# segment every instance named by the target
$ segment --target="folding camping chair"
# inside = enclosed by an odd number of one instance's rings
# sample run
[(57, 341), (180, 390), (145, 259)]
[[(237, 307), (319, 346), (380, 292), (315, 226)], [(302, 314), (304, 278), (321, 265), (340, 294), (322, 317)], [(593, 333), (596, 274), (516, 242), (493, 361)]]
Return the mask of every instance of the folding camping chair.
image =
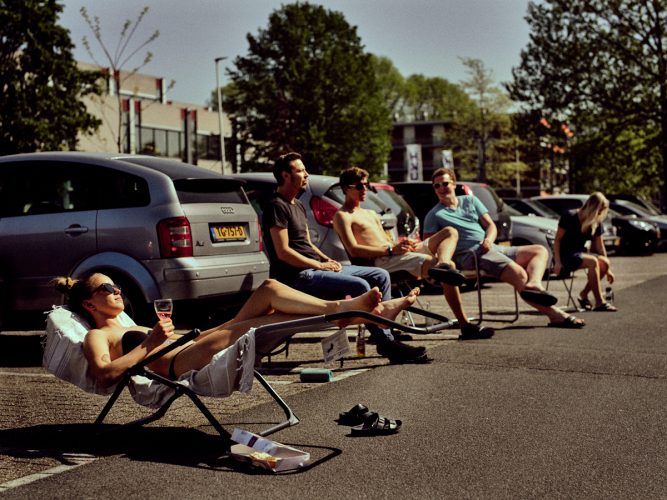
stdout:
[[(462, 272), (467, 280), (475, 280), (475, 287), (477, 292), (478, 318), (472, 319), (474, 324), (480, 325), (484, 319), (484, 312), (482, 292), (482, 280), (487, 277), (486, 273), (479, 268), (477, 255), (474, 251), (470, 251), (474, 258), (475, 270), (463, 271)], [(487, 319), (486, 321), (513, 323), (517, 321), (519, 317), (518, 292), (513, 287), (514, 295), (514, 312), (510, 311), (509, 314), (513, 314), (513, 316), (509, 318), (499, 318)], [(487, 315), (492, 314), (497, 315), (505, 313), (504, 311), (487, 311)]]
[(581, 311), (573, 296), (573, 283), (575, 276), (576, 270), (568, 270), (564, 269), (559, 275), (554, 275), (550, 269), (546, 274), (546, 289), (549, 290), (549, 286), (551, 281), (561, 280), (566, 291), (568, 298), (565, 308), (572, 304), (574, 311)]
[[(413, 329), (411, 333), (424, 334), (425, 331), (416, 326), (414, 315), (418, 315), (433, 319), (438, 322), (442, 329), (457, 327), (457, 323), (444, 316), (433, 313), (422, 306), (419, 297), (417, 297), (416, 306), (412, 306), (403, 311), (402, 315)], [(390, 274), (392, 295), (394, 298), (398, 297), (402, 297), (410, 293), (411, 290), (421, 282), (421, 278), (417, 278), (407, 271), (397, 271)], [(350, 257), (351, 264), (362, 266), (374, 266), (373, 260), (361, 258), (354, 258)]]
[[(212, 414), (198, 396), (226, 397), (235, 391), (247, 393), (252, 389), (253, 376), (269, 394), (285, 415), (285, 420), (257, 434), (267, 436), (287, 427), (298, 424), (299, 420), (288, 405), (254, 367), (256, 358), (255, 351), (256, 337), (263, 335), (280, 335), (280, 339), (295, 333), (330, 325), (332, 321), (358, 317), (385, 324), (394, 328), (412, 330), (411, 328), (362, 311), (350, 311), (328, 315), (322, 315), (271, 324), (251, 329), (230, 346), (216, 354), (208, 365), (199, 370), (187, 372), (174, 381), (153, 372), (147, 366), (155, 360), (199, 335), (199, 330), (194, 330), (129, 369), (115, 386), (103, 388), (88, 374), (88, 363), (83, 352), (83, 340), (90, 327), (85, 320), (65, 307), (55, 307), (47, 316), (46, 338), (42, 365), (56, 377), (73, 384), (87, 392), (110, 397), (95, 421), (96, 425), (101, 425), (123, 390), (127, 387), (136, 403), (157, 411), (148, 416), (126, 423), (122, 427), (141, 425), (158, 420), (164, 415), (175, 400), (186, 395), (207, 419), (229, 448), (231, 435)], [(121, 313), (120, 319), (125, 326), (133, 326), (134, 322), (125, 313)], [(439, 324), (419, 330), (437, 330)]]
[[(87, 392), (110, 397), (108, 401), (95, 421), (97, 425), (102, 423), (122, 392), (127, 387), (137, 404), (156, 410), (152, 415), (123, 424), (123, 427), (146, 424), (159, 419), (164, 415), (175, 400), (186, 395), (207, 419), (224, 440), (229, 444), (230, 435), (202, 402), (199, 396), (225, 397), (236, 391), (247, 393), (251, 390), (253, 377), (259, 382), (285, 414), (285, 420), (258, 433), (265, 437), (284, 428), (298, 424), (299, 420), (285, 402), (255, 368), (255, 337), (258, 331), (265, 333), (295, 326), (292, 322), (278, 323), (250, 330), (229, 347), (216, 354), (208, 365), (200, 370), (185, 373), (176, 381), (168, 379), (150, 370), (147, 366), (155, 360), (199, 335), (199, 330), (193, 330), (168, 346), (148, 357), (128, 370), (120, 381), (110, 388), (102, 388), (88, 373), (88, 363), (83, 352), (83, 339), (90, 328), (85, 320), (65, 307), (57, 307), (48, 313), (43, 365), (50, 373), (77, 386)], [(125, 326), (131, 326), (135, 323), (123, 312), (120, 318)]]

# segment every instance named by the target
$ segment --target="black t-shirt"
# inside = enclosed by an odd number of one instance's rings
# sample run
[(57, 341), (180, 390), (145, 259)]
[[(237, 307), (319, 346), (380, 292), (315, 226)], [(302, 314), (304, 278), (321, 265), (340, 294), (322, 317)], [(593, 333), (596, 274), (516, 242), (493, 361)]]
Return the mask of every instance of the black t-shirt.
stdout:
[(270, 230), (273, 226), (288, 230), (289, 247), (295, 250), (304, 256), (319, 261), (320, 257), (311, 246), (307, 238), (307, 219), (304, 206), (299, 200), (295, 199), (293, 204), (285, 200), (277, 191), (267, 202), (264, 208), (262, 216), (262, 225), (264, 240), (270, 262), (270, 277), (286, 283), (290, 282), (302, 269), (294, 267), (278, 259), (271, 237)]
[(594, 234), (590, 229), (586, 234), (582, 233), (582, 227), (576, 210), (572, 210), (560, 217), (558, 226), (565, 230), (565, 234), (561, 240), (560, 247), (561, 258), (580, 252), (586, 252), (585, 244), (594, 237), (602, 234), (602, 227), (599, 223)]

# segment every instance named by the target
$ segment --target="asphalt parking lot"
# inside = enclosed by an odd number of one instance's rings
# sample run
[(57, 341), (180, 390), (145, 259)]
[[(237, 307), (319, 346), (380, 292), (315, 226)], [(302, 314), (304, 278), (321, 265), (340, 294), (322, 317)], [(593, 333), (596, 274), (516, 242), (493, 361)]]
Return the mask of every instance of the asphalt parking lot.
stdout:
[[(302, 424), (273, 435), (274, 439), (310, 450), (316, 465), (301, 474), (277, 477), (240, 470), (219, 454), (211, 428), (189, 402), (179, 402), (158, 422), (110, 441), (93, 440), (91, 423), (106, 401), (53, 378), (39, 367), (39, 336), (0, 335), (0, 490), (8, 497), (137, 497), (218, 496), (222, 484), (226, 495), (249, 495), (249, 488), (263, 488), (277, 498), (409, 497), (425, 496), (515, 498), (519, 497), (666, 498), (667, 488), (664, 472), (667, 462), (665, 397), (667, 393), (667, 342), (662, 324), (667, 278), (667, 253), (644, 257), (612, 257), (619, 313), (581, 313), (589, 324), (582, 332), (545, 328), (546, 321), (521, 305), (521, 316), (515, 324), (498, 323), (496, 337), (486, 341), (457, 342), (452, 331), (426, 336), (413, 336), (413, 343), (427, 346), (435, 361), (429, 365), (388, 366), (369, 345), (366, 358), (348, 358), (342, 367), (335, 363), (333, 384), (300, 384), (298, 371), (305, 367), (324, 367), (319, 339), (330, 332), (310, 332), (297, 335), (287, 358), (283, 353), (264, 365), (264, 373), (302, 419)], [(214, 414), (231, 427), (253, 428), (275, 419), (266, 396), (257, 385), (249, 396), (236, 395), (224, 400), (206, 399)], [(358, 402), (405, 422), (403, 430), (397, 435), (352, 440), (332, 419)], [(514, 304), (509, 286), (492, 282), (483, 289), (486, 310), (507, 309)], [(126, 395), (107, 421), (112, 425), (144, 414)], [(429, 295), (422, 299), (432, 310), (449, 315), (441, 296)], [(466, 309), (474, 313), (476, 293), (465, 292)], [(564, 286), (558, 281), (549, 286), (565, 303)], [(575, 291), (584, 283), (581, 271), (575, 281)], [(23, 356), (8, 355), (19, 348)]]

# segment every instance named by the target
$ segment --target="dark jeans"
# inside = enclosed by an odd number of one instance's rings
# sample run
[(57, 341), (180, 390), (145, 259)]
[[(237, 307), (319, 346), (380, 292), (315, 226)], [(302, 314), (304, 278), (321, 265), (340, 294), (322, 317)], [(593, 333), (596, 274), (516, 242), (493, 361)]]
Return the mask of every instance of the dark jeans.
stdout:
[[(340, 272), (326, 271), (311, 269), (306, 269), (300, 272), (294, 279), (287, 283), (291, 287), (322, 299), (333, 300), (341, 299), (348, 295), (355, 297), (368, 291), (373, 287), (378, 287), (382, 294), (382, 301), (391, 299), (391, 283), (389, 274), (386, 270), (375, 267), (344, 265)], [(375, 325), (367, 325), (371, 339), (377, 342), (393, 339), (390, 329), (383, 329)]]

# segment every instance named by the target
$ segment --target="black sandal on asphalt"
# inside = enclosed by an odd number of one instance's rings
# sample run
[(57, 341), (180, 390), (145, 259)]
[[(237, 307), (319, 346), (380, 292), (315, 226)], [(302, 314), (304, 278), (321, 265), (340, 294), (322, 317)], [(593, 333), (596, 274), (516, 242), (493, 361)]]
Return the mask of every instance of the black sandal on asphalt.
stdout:
[(548, 327), (560, 328), (571, 329), (579, 329), (585, 327), (585, 321), (578, 319), (575, 315), (570, 315), (562, 321), (558, 322), (552, 322), (548, 323)]
[(422, 346), (413, 347), (397, 340), (392, 340), (379, 343), (376, 344), (376, 348), (379, 355), (390, 358), (413, 358), (418, 357), (424, 354), (426, 349)]
[(426, 364), (432, 361), (427, 354), (424, 347), (417, 347), (409, 346), (398, 341), (388, 341), (377, 345), (377, 350), (378, 354), (388, 359), (391, 364)]
[(603, 302), (601, 305), (596, 307), (592, 309), (592, 311), (597, 312), (617, 312), (617, 308), (608, 302)]
[(577, 300), (581, 309), (585, 311), (589, 311), (592, 309), (592, 305), (588, 298), (586, 298), (578, 297)]
[(524, 289), (524, 290), (518, 294), (525, 300), (529, 302), (547, 307), (552, 306), (556, 304), (558, 300), (556, 296), (550, 293), (543, 290)]
[(495, 332), (493, 328), (487, 327), (482, 327), (470, 323), (465, 325), (461, 329), (461, 333), (458, 338), (460, 340), (487, 339), (492, 337)]
[(462, 286), (465, 282), (465, 278), (463, 274), (446, 263), (441, 263), (428, 270), (429, 277), (442, 284), (454, 286)]
[(369, 409), (363, 404), (359, 403), (353, 407), (347, 412), (340, 413), (337, 421), (338, 425), (356, 426), (363, 423), (365, 416), (369, 413)]
[(398, 432), (402, 425), (402, 421), (381, 416), (377, 413), (368, 413), (365, 417), (363, 423), (351, 428), (351, 435), (356, 436), (369, 436), (394, 434)]

